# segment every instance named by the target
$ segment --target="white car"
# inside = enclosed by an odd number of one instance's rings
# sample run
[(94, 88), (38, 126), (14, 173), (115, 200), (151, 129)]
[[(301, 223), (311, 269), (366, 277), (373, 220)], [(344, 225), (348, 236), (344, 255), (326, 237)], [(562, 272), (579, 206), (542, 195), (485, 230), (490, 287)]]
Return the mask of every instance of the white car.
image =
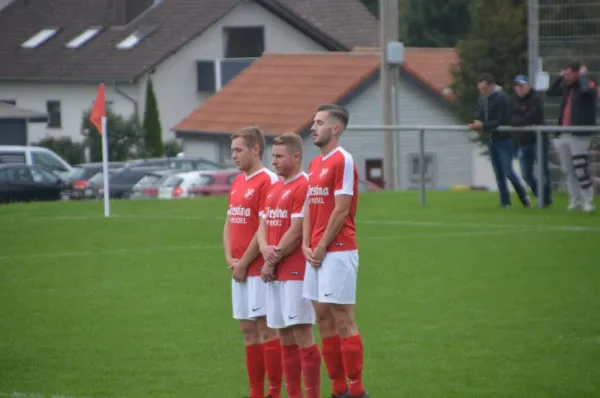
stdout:
[(42, 166), (50, 170), (66, 180), (68, 174), (73, 170), (72, 166), (57, 154), (51, 150), (43, 147), (35, 146), (10, 146), (0, 145), (0, 163), (8, 164), (13, 163)]
[(189, 197), (188, 189), (192, 187), (204, 184), (206, 179), (209, 178), (206, 171), (193, 171), (189, 172), (184, 172), (172, 175), (165, 179), (165, 181), (158, 187), (158, 199), (172, 199), (185, 198)]

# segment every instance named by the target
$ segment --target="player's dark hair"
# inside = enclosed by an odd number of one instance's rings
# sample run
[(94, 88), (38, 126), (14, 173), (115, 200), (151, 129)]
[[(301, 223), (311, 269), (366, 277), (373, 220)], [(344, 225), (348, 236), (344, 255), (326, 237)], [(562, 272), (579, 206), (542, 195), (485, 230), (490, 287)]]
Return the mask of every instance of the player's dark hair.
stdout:
[(259, 157), (262, 158), (265, 146), (265, 141), (264, 134), (261, 129), (257, 126), (248, 126), (241, 129), (237, 132), (232, 135), (232, 140), (242, 137), (247, 147), (251, 148), (258, 144), (259, 148)]
[(345, 107), (339, 105), (333, 104), (325, 104), (318, 107), (317, 112), (325, 111), (328, 112), (329, 116), (333, 117), (341, 122), (346, 129), (349, 121), (349, 113)]
[(293, 153), (298, 152), (302, 154), (303, 146), (302, 138), (298, 134), (290, 132), (291, 133), (285, 133), (274, 138), (273, 141), (273, 145), (280, 145), (284, 146)]
[(581, 68), (581, 63), (579, 62), (572, 62), (567, 65), (566, 69), (570, 69), (574, 72), (578, 72)]
[(487, 73), (487, 72), (480, 75), (477, 81), (478, 83), (485, 82), (491, 85), (491, 84), (495, 84), (495, 80), (494, 76), (490, 73)]

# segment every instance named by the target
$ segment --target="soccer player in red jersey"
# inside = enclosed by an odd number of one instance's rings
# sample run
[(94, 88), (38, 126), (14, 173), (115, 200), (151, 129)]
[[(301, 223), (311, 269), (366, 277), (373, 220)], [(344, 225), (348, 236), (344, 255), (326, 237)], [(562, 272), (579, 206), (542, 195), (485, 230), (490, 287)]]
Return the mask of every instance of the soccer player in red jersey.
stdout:
[[(265, 261), (262, 271), (263, 280), (267, 281), (267, 324), (269, 328), (278, 329), (283, 347), (283, 370), (286, 382), (287, 396), (291, 398), (302, 398), (301, 380), (304, 375), (306, 398), (320, 398), (320, 384), (321, 356), (312, 332), (312, 326), (315, 322), (315, 313), (310, 300), (303, 297), (303, 284), (306, 260), (302, 251), (302, 229), (303, 209), (308, 188), (308, 177), (302, 170), (302, 157), (303, 143), (301, 137), (294, 133), (287, 133), (274, 138), (272, 151), (273, 165), (276, 173), (283, 178), (272, 186), (267, 197), (259, 232), (257, 236), (261, 252)], [(271, 364), (267, 361), (267, 369)]]
[(267, 192), (278, 179), (277, 175), (264, 167), (261, 160), (265, 146), (264, 135), (258, 127), (249, 126), (232, 135), (232, 157), (237, 167), (243, 173), (236, 177), (230, 189), (228, 210), (223, 233), (223, 242), (227, 264), (232, 273), (232, 292), (233, 318), (239, 320), (246, 348), (246, 364), (250, 388), (250, 398), (264, 398), (265, 371), (269, 380), (269, 391), (279, 392), (282, 382), (282, 366), (265, 370), (265, 358), (278, 357), (280, 364), (282, 355), (281, 344), (276, 331), (268, 328), (266, 324), (266, 286), (261, 277), (261, 269), (264, 262), (260, 253), (256, 235)]
[(309, 184), (303, 224), (303, 250), (307, 261), (303, 295), (313, 301), (322, 342), (322, 352), (329, 377), (332, 381), (333, 397), (352, 397), (365, 398), (369, 396), (362, 383), (363, 361), (363, 343), (354, 319), (358, 266), (358, 252), (355, 234), (355, 216), (358, 199), (358, 173), (352, 156), (339, 145), (339, 139), (347, 125), (349, 116), (345, 108), (335, 105), (322, 105), (316, 112), (311, 130), (314, 143), (322, 152), (309, 165)]

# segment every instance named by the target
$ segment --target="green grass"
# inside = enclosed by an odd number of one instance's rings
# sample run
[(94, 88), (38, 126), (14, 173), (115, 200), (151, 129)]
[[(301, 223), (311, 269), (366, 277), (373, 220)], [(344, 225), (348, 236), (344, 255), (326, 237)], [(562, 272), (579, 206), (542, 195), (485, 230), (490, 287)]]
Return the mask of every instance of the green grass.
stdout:
[[(361, 194), (357, 224), (360, 250), (360, 267), (357, 318), (365, 344), (365, 382), (373, 398), (418, 397), (600, 397), (600, 214), (566, 213), (564, 197), (549, 209), (498, 209), (497, 194), (470, 192), (430, 193), (428, 206), (420, 207), (417, 193), (384, 193)], [(113, 202), (114, 219), (103, 219), (101, 201), (0, 206), (0, 397), (14, 392), (81, 397), (241, 397), (247, 390), (241, 334), (231, 317), (230, 280), (220, 246), (225, 200), (219, 198), (202, 200)], [(329, 383), (323, 377), (323, 396), (329, 392)]]

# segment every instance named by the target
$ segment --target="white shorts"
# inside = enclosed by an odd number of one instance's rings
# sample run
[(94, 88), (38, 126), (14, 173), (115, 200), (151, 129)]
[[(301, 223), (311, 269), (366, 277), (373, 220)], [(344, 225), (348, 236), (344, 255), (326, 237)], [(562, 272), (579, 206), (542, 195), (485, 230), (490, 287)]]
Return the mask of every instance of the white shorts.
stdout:
[(327, 252), (320, 267), (314, 268), (311, 264), (307, 262), (304, 282), (303, 297), (322, 303), (345, 304), (355, 304), (356, 300), (357, 274), (358, 272), (358, 250), (349, 250), (351, 251)]
[(291, 281), (275, 281), (267, 283), (267, 327), (274, 329), (279, 329), (300, 324), (315, 324), (315, 315), (311, 300), (307, 299), (303, 297), (303, 281), (289, 280)]
[(266, 285), (263, 281), (260, 276), (250, 276), (243, 282), (238, 282), (232, 279), (232, 292), (233, 318), (239, 320), (255, 320), (257, 317), (266, 316)]

